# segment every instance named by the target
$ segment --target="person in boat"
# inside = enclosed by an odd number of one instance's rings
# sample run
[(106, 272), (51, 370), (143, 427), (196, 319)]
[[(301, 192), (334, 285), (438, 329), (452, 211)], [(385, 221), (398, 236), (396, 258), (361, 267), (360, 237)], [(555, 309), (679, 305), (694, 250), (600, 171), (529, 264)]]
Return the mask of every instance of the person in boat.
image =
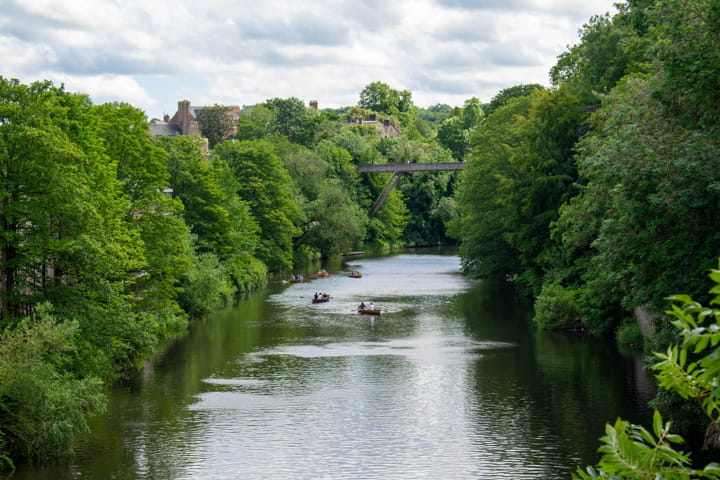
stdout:
[(314, 297), (315, 300), (319, 299), (318, 298), (318, 294), (319, 293), (315, 292)]
[(373, 301), (372, 303), (371, 301), (369, 308), (369, 310), (375, 310), (374, 305)]
[(364, 310), (365, 308), (365, 306), (364, 301), (362, 301), (359, 307), (359, 308)]

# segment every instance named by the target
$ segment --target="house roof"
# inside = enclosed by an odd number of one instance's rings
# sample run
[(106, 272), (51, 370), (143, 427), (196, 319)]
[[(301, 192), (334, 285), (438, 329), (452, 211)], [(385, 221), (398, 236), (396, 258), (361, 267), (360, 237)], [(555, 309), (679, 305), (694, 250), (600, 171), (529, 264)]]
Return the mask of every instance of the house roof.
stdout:
[(181, 128), (177, 125), (168, 124), (167, 122), (150, 122), (149, 127), (150, 133), (155, 136), (176, 136), (182, 134)]

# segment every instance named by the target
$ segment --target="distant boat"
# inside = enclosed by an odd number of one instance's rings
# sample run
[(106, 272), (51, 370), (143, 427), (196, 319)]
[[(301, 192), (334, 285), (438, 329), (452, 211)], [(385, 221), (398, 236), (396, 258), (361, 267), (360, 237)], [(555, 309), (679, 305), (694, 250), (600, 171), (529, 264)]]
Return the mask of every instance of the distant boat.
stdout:
[(362, 277), (361, 272), (353, 270), (355, 271), (351, 271), (348, 275), (348, 277), (355, 278), (360, 278)]
[(321, 303), (328, 302), (331, 298), (331, 296), (326, 294), (324, 295), (319, 295), (315, 298), (311, 299), (313, 304), (317, 303)]
[(383, 310), (377, 309), (373, 309), (358, 307), (357, 311), (361, 314), (377, 315), (381, 315), (382, 311)]
[(290, 280), (290, 283), (298, 283), (302, 282), (304, 278), (303, 277), (302, 275), (297, 275), (293, 274)]
[(317, 274), (318, 277), (326, 277), (328, 276), (328, 272), (327, 271), (323, 269), (324, 270), (320, 270)]

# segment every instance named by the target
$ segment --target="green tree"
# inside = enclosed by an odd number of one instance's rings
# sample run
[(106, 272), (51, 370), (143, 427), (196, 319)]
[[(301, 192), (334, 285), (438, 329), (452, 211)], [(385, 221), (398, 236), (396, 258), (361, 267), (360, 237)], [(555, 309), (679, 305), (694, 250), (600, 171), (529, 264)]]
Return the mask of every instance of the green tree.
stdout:
[(189, 236), (189, 230), (181, 215), (183, 205), (166, 192), (169, 187), (168, 158), (166, 152), (154, 144), (150, 135), (145, 114), (140, 110), (129, 105), (108, 103), (94, 107), (98, 120), (98, 135), (103, 143), (106, 154), (116, 162), (117, 176), (123, 183), (125, 193), (131, 201), (127, 215), (139, 232), (143, 243), (145, 265), (137, 274), (133, 290), (137, 306), (145, 313), (172, 315), (181, 313), (177, 301), (180, 279), (191, 266), (192, 242)]
[(237, 181), (237, 195), (248, 204), (252, 213), (260, 228), (260, 239), (256, 248), (255, 255), (273, 270), (291, 267), (293, 239), (300, 233), (297, 226), (302, 220), (302, 214), (291, 189), (293, 182), (271, 143), (263, 140), (253, 141), (225, 142), (216, 146), (215, 153), (222, 161), (227, 162)]
[(235, 121), (231, 113), (231, 107), (215, 104), (214, 106), (201, 108), (196, 118), (203, 136), (208, 139), (209, 148), (212, 149), (219, 143), (232, 134), (236, 126)]
[[(330, 159), (338, 161), (332, 165), (315, 152), (300, 146), (289, 144), (283, 147), (277, 145), (281, 156), (286, 167), (298, 188), (298, 194), (303, 200), (302, 204), (305, 221), (301, 228), (303, 232), (296, 242), (296, 247), (305, 246), (312, 250), (320, 252), (324, 258), (340, 254), (360, 245), (365, 236), (365, 226), (367, 222), (367, 216), (354, 201), (353, 197), (342, 178), (336, 176), (336, 171), (344, 175), (346, 165), (338, 162), (349, 160), (348, 152), (338, 151), (336, 146), (330, 153)], [(343, 167), (337, 170), (333, 166)]]
[[(407, 175), (398, 187), (402, 192), (408, 212), (408, 222), (403, 233), (404, 243), (408, 245), (438, 245), (448, 243), (449, 239), (446, 233), (445, 222), (450, 219), (453, 208), (448, 202), (454, 194), (454, 187), (459, 175), (455, 172), (418, 172)], [(425, 145), (418, 154), (416, 161), (420, 163), (449, 162), (453, 160), (449, 151), (437, 145)]]
[(489, 115), (507, 103), (513, 98), (524, 97), (531, 94), (535, 91), (544, 89), (545, 88), (538, 84), (522, 84), (509, 87), (504, 89), (492, 98), (486, 109), (485, 113)]
[(441, 123), (438, 131), (437, 138), (441, 145), (451, 151), (455, 160), (462, 160), (467, 152), (469, 145), (469, 140), (473, 132), (479, 127), (482, 122), (484, 115), (481, 104), (477, 98), (473, 98), (466, 101), (463, 108), (456, 110), (456, 114), (448, 118)]
[(412, 95), (408, 90), (399, 91), (382, 82), (376, 81), (365, 86), (360, 95), (358, 106), (376, 112), (391, 115), (397, 115), (402, 112), (408, 112), (413, 108)]
[(556, 248), (550, 236), (550, 225), (557, 218), (559, 209), (572, 193), (572, 186), (577, 174), (572, 150), (587, 115), (582, 102), (565, 87), (548, 91), (538, 90), (529, 96), (513, 98), (490, 115), (472, 138), (472, 151), (469, 155), (458, 203), (460, 214), (454, 222), (453, 230), (463, 242), (463, 253), (468, 271), (481, 276), (503, 277), (518, 276), (516, 280), (536, 294), (540, 291), (548, 264)]
[(318, 117), (317, 112), (313, 109), (307, 108), (302, 101), (294, 97), (285, 99), (275, 98), (266, 101), (264, 105), (273, 115), (273, 120), (271, 128), (271, 133), (279, 133), (285, 136), (292, 142), (307, 146), (311, 144), (314, 139), (315, 129), (316, 124), (314, 120)]
[(669, 113), (686, 127), (717, 131), (720, 120), (720, 56), (720, 32), (717, 27), (720, 22), (720, 10), (715, 0), (693, 0), (682, 2), (674, 0), (663, 0), (655, 3), (649, 15), (653, 25), (652, 34), (657, 39), (650, 48), (656, 61), (654, 65), (658, 72), (657, 82), (654, 86), (653, 94), (669, 109)]
[(108, 160), (97, 135), (97, 118), (87, 97), (68, 93), (45, 82), (25, 86), (16, 81), (0, 79), (0, 115), (4, 120), (0, 128), (0, 163), (3, 195), (0, 210), (3, 244), (1, 289), (4, 322), (11, 322), (26, 309), (43, 300), (51, 301), (62, 318), (76, 318), (80, 329), (78, 354), (75, 368), (88, 374), (96, 373), (103, 377), (115, 374), (118, 368), (129, 365), (129, 358), (149, 349), (155, 329), (146, 319), (135, 316), (126, 294), (134, 283), (134, 276), (144, 267), (144, 256), (139, 234), (128, 218), (130, 204), (116, 176), (116, 163)]
[[(646, 80), (628, 78), (609, 95), (595, 117), (595, 129), (580, 145), (579, 167), (581, 176), (587, 184), (582, 194), (563, 214), (558, 225), (565, 244), (590, 258), (576, 263), (584, 269), (583, 277), (593, 297), (620, 303), (627, 312), (638, 306), (645, 306), (656, 312), (661, 311), (664, 292), (690, 287), (692, 295), (701, 295), (705, 287), (692, 279), (710, 266), (701, 259), (714, 255), (720, 247), (720, 237), (715, 229), (707, 227), (720, 221), (720, 192), (717, 188), (720, 172), (717, 138), (712, 134), (687, 130), (664, 118), (662, 106), (650, 97), (651, 87)], [(683, 228), (677, 229), (677, 218), (683, 218)]]
[(161, 137), (156, 140), (169, 154), (169, 169), (173, 196), (181, 201), (184, 206), (182, 215), (196, 237), (199, 252), (213, 252), (223, 261), (236, 255), (252, 254), (256, 247), (260, 231), (247, 204), (237, 196), (238, 183), (226, 162), (219, 157), (209, 158), (203, 150), (201, 140), (193, 137), (182, 136), (180, 137)]
[(479, 277), (504, 279), (511, 275), (516, 275), (521, 269), (517, 247), (509, 239), (517, 225), (519, 211), (512, 198), (515, 179), (518, 175), (514, 164), (522, 153), (522, 145), (525, 138), (525, 127), (532, 100), (530, 96), (513, 98), (487, 118), (482, 127), (476, 131), (473, 137), (473, 153), (469, 155), (456, 193), (457, 203), (457, 212), (449, 227), (451, 235), (461, 241), (460, 251), (465, 271)]
[(263, 106), (255, 106), (247, 113), (241, 113), (237, 121), (237, 131), (235, 137), (239, 140), (254, 140), (263, 138), (271, 134), (273, 123), (274, 125), (274, 115), (271, 110)]

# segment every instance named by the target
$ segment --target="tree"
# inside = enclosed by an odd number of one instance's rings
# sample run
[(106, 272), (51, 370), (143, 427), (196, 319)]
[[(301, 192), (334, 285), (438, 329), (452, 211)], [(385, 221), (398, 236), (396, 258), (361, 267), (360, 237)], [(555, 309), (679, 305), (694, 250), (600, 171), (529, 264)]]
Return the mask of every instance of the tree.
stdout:
[(260, 238), (255, 253), (272, 271), (292, 266), (292, 248), (293, 240), (299, 233), (297, 225), (301, 223), (302, 213), (288, 186), (293, 185), (292, 180), (271, 143), (261, 140), (224, 143), (216, 146), (215, 153), (222, 161), (227, 162), (237, 181), (237, 195), (248, 204), (260, 228)]
[(369, 84), (361, 91), (358, 106), (375, 112), (398, 116), (397, 115), (402, 112), (408, 112), (413, 108), (412, 95), (408, 90), (399, 91), (382, 82), (377, 81)]
[[(651, 98), (652, 85), (645, 79), (627, 78), (607, 97), (594, 119), (594, 130), (580, 144), (578, 162), (581, 176), (586, 184), (580, 197), (564, 212), (557, 226), (564, 242), (590, 258), (575, 262), (584, 268), (583, 277), (593, 298), (619, 302), (627, 312), (640, 305), (660, 313), (665, 292), (687, 287), (694, 296), (702, 294), (705, 287), (692, 279), (710, 267), (703, 259), (710, 257), (720, 249), (720, 234), (710, 226), (720, 221), (720, 192), (716, 187), (720, 174), (717, 139), (713, 134), (687, 130), (663, 117), (663, 107)], [(677, 218), (682, 219), (682, 228), (678, 228)]]
[(276, 148), (299, 191), (297, 196), (302, 198), (302, 206), (305, 220), (301, 228), (303, 233), (296, 241), (296, 248), (303, 246), (319, 253), (326, 258), (350, 251), (364, 240), (366, 232), (367, 214), (359, 208), (348, 188), (342, 177), (335, 173), (345, 174), (343, 161), (348, 162), (349, 154), (342, 155), (341, 151), (329, 151), (330, 159), (337, 161), (332, 165), (316, 152), (292, 144), (282, 145), (277, 143)]
[(169, 186), (168, 158), (166, 152), (154, 144), (149, 132), (145, 113), (127, 104), (108, 103), (94, 107), (98, 120), (98, 135), (102, 142), (106, 153), (116, 162), (118, 179), (123, 182), (124, 190), (131, 201), (127, 216), (138, 231), (143, 242), (145, 263), (141, 271), (137, 271), (137, 278), (133, 289), (137, 307), (147, 314), (164, 314), (171, 316), (181, 312), (177, 302), (180, 279), (191, 266), (192, 242), (189, 236), (190, 232), (181, 215), (182, 204), (165, 193)]
[(650, 18), (654, 27), (651, 32), (657, 39), (651, 48), (657, 62), (656, 67), (659, 73), (653, 93), (669, 109), (669, 113), (683, 125), (689, 128), (699, 128), (717, 131), (720, 121), (720, 46), (720, 33), (717, 26), (720, 22), (720, 10), (715, 0), (694, 0), (683, 2), (672, 0), (663, 0), (656, 3), (655, 7), (650, 10)]
[(257, 106), (251, 109), (249, 113), (244, 113), (240, 115), (237, 121), (237, 131), (235, 137), (239, 140), (253, 140), (263, 138), (271, 134), (274, 121), (274, 115), (271, 110), (263, 106)]
[(208, 139), (209, 148), (212, 149), (223, 140), (232, 134), (235, 127), (235, 121), (231, 114), (231, 107), (215, 104), (214, 106), (201, 108), (196, 119), (200, 127), (202, 135)]
[[(398, 187), (402, 192), (408, 212), (408, 222), (403, 233), (404, 243), (408, 245), (439, 245), (449, 242), (446, 232), (445, 223), (450, 217), (448, 207), (452, 205), (447, 203), (454, 193), (454, 186), (459, 172), (418, 172), (407, 175)], [(420, 163), (449, 162), (453, 160), (449, 151), (437, 145), (426, 146), (418, 152), (416, 161)]]
[(545, 88), (538, 84), (520, 84), (504, 89), (497, 94), (493, 98), (487, 106), (485, 113), (489, 115), (512, 99), (515, 98), (528, 96), (537, 90), (542, 90)]
[(181, 214), (197, 239), (197, 248), (200, 253), (211, 252), (217, 255), (223, 261), (233, 256), (254, 253), (259, 237), (259, 227), (252, 216), (249, 205), (237, 196), (238, 183), (226, 162), (218, 157), (208, 158), (201, 147), (201, 142), (195, 138), (183, 136), (179, 137), (161, 137), (156, 140), (169, 153), (169, 169), (173, 196), (181, 201), (184, 207)]
[(456, 109), (456, 113), (442, 122), (439, 128), (437, 136), (441, 145), (451, 151), (455, 160), (462, 160), (468, 150), (470, 135), (479, 127), (483, 120), (484, 115), (481, 104), (478, 99), (474, 97), (465, 101), (463, 109)]
[(275, 98), (266, 101), (264, 105), (273, 115), (273, 121), (271, 124), (271, 132), (278, 133), (287, 137), (291, 141), (303, 145), (310, 145), (314, 139), (315, 127), (313, 120), (317, 115), (313, 115), (314, 109), (308, 109), (302, 101), (294, 97), (286, 99)]
[(509, 239), (517, 224), (519, 210), (512, 200), (514, 178), (518, 176), (515, 170), (514, 161), (520, 154), (525, 135), (525, 126), (532, 99), (527, 96), (513, 99), (490, 116), (480, 129), (475, 132), (472, 143), (473, 149), (461, 174), (460, 184), (456, 193), (457, 213), (449, 226), (450, 234), (461, 242), (460, 251), (465, 271), (479, 277), (504, 279), (520, 272), (519, 252)]
[(129, 203), (116, 176), (116, 164), (108, 160), (96, 135), (97, 124), (91, 104), (85, 96), (69, 94), (44, 82), (26, 86), (0, 78), (0, 115), (4, 120), (0, 128), (0, 179), (2, 190), (0, 205), (3, 245), (1, 285), (3, 318), (5, 322), (20, 313), (23, 305), (31, 305), (43, 298), (49, 298), (56, 307), (85, 310), (89, 302), (102, 302), (121, 294), (123, 287), (132, 284), (132, 274), (142, 268), (143, 256), (139, 236), (128, 220)]

